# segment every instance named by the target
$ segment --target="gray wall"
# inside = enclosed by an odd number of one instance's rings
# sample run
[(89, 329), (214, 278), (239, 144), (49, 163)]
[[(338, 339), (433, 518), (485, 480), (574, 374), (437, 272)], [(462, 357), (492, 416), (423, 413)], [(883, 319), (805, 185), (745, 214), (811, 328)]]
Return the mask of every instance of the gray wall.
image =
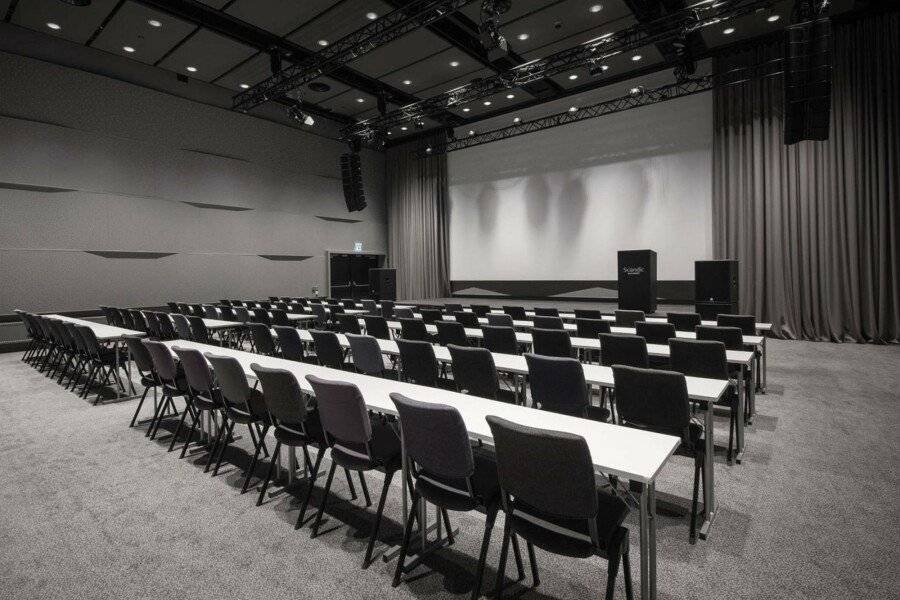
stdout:
[[(169, 300), (204, 301), (228, 297), (308, 294), (312, 285), (326, 286), (325, 250), (352, 250), (354, 241), (362, 241), (367, 252), (386, 251), (383, 154), (364, 151), (364, 178), (369, 207), (361, 213), (348, 214), (342, 198), (338, 157), (347, 146), (321, 135), (194, 102), (105, 77), (12, 54), (0, 54), (0, 317), (17, 307), (35, 311), (95, 310), (98, 305), (160, 305)], [(113, 258), (89, 253), (100, 251), (143, 257)], [(357, 223), (324, 220), (320, 217), (351, 218)], [(233, 210), (195, 206), (187, 203), (226, 206)], [(271, 260), (258, 255), (279, 255), (282, 260)], [(303, 261), (284, 258), (310, 256)]]

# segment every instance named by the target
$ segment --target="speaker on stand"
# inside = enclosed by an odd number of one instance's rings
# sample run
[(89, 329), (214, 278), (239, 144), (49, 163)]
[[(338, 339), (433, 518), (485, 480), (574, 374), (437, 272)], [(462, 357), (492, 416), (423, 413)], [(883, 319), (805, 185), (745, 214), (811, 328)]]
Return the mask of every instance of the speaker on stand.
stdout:
[(695, 302), (696, 310), (704, 320), (715, 320), (718, 314), (739, 314), (738, 260), (710, 260), (708, 261), (695, 261)]

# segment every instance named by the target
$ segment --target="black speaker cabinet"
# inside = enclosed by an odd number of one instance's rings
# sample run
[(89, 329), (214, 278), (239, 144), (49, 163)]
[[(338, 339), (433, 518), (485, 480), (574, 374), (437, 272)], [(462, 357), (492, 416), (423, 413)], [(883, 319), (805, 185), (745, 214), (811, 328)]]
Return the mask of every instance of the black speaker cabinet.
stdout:
[(371, 296), (378, 300), (396, 300), (396, 269), (390, 268), (374, 268), (369, 270), (369, 284)]
[(710, 261), (695, 261), (695, 306), (702, 319), (715, 319), (718, 314), (737, 314), (739, 311), (738, 260), (712, 260)]
[(635, 310), (641, 310), (647, 313), (655, 312), (657, 305), (657, 253), (652, 250), (631, 250), (618, 252), (618, 305), (620, 309)]

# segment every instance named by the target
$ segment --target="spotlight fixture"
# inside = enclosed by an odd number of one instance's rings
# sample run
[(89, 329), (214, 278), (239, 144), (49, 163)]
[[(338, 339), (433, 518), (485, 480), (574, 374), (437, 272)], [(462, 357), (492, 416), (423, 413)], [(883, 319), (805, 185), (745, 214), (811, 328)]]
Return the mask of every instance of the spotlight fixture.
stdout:
[(366, 15), (367, 19), (372, 20), (374, 20), (378, 18), (378, 17), (377, 13), (373, 12), (368, 12)]
[(640, 61), (642, 58), (642, 56), (638, 54), (636, 54), (631, 57), (632, 62), (633, 61)]
[(123, 51), (127, 52), (128, 53), (134, 53), (136, 49), (130, 46), (123, 46)]
[(599, 64), (592, 62), (589, 67), (589, 74), (594, 77), (600, 75), (609, 69), (609, 66), (605, 64)]
[(293, 104), (287, 109), (288, 116), (297, 122), (310, 127), (315, 124), (314, 118), (309, 114), (302, 110), (302, 105), (300, 100), (295, 99)]
[(519, 117), (515, 117), (513, 120), (514, 123), (519, 123), (521, 120), (521, 118)]
[(577, 75), (579, 74), (572, 74), (568, 76), (569, 81), (570, 80), (577, 80), (579, 76)]
[(449, 63), (450, 66), (454, 68), (459, 66), (459, 61), (455, 61), (455, 60)]
[(575, 106), (571, 106), (568, 110), (568, 112), (573, 113), (577, 111), (579, 109)]
[(479, 37), (482, 47), (486, 51), (488, 60), (494, 62), (508, 57), (509, 51), (507, 40), (500, 31), (501, 15), (509, 10), (512, 4), (511, 0), (483, 0), (481, 8), (481, 19), (479, 27)]
[(194, 73), (198, 71), (197, 67), (192, 66), (188, 66), (187, 65), (186, 70), (192, 73)]
[(776, 14), (774, 14), (767, 17), (767, 21), (770, 22), (775, 22), (779, 20), (780, 19), (780, 15)]
[(629, 93), (633, 96), (636, 96), (641, 94), (645, 91), (643, 86), (636, 86), (629, 89)]
[(158, 20), (154, 19), (150, 19), (147, 21), (148, 25), (149, 25), (153, 27), (158, 28), (162, 26), (162, 23)]
[(730, 27), (723, 30), (723, 34), (728, 35), (729, 35), (735, 32), (735, 29), (732, 27)]
[(250, 88), (250, 85), (245, 83), (242, 83), (238, 86), (242, 89), (246, 89), (245, 90)]
[(603, 6), (600, 4), (593, 4), (588, 10), (592, 13), (598, 13), (603, 10)]
[(319, 39), (321, 40), (318, 40), (317, 44), (322, 47), (328, 46), (329, 42), (328, 41), (324, 39)]
[(518, 35), (517, 38), (520, 41), (524, 41), (528, 40), (530, 36), (529, 35), (528, 33), (522, 33)]
[(469, 136), (473, 136), (475, 135), (475, 131), (473, 130), (469, 130), (468, 133)]
[(47, 21), (46, 26), (52, 30), (57, 31), (61, 29), (60, 25), (54, 22), (48, 22)]

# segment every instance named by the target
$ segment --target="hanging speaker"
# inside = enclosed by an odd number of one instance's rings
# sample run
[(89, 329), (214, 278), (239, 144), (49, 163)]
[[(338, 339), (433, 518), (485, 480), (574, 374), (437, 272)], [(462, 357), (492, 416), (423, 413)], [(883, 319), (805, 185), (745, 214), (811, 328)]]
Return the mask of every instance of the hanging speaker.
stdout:
[(349, 212), (360, 211), (366, 208), (367, 204), (365, 198), (362, 181), (360, 155), (354, 152), (341, 155), (341, 170), (344, 198)]
[(832, 77), (831, 56), (831, 21), (827, 17), (786, 26), (784, 86), (784, 144), (792, 144), (804, 140), (827, 140), (829, 136), (829, 124), (831, 105), (831, 81)]

